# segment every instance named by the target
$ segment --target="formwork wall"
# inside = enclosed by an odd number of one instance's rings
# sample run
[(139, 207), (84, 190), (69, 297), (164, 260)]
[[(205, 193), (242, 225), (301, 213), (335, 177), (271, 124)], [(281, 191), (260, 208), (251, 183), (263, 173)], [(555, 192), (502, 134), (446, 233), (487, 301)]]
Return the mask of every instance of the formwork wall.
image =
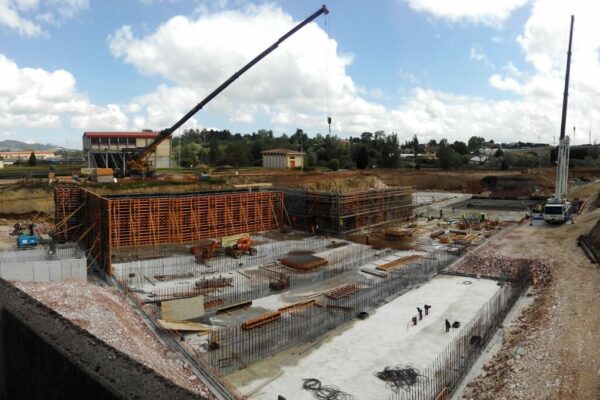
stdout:
[(413, 209), (412, 190), (408, 187), (392, 187), (381, 189), (371, 189), (347, 192), (324, 192), (290, 189), (284, 189), (286, 209), (291, 223), (294, 227), (311, 231), (318, 231), (339, 234), (347, 233), (393, 221), (405, 219), (411, 216)]
[(78, 216), (76, 212), (81, 203), (79, 196), (80, 196), (80, 187), (73, 185), (61, 185), (54, 188), (55, 217), (56, 225), (63, 221), (63, 226), (59, 230), (57, 237), (57, 240), (63, 242), (68, 240), (73, 234), (73, 232), (79, 224)]
[(183, 197), (128, 198), (107, 199), (109, 207), (109, 225), (110, 243), (112, 248), (149, 245), (193, 243), (203, 239), (216, 238), (248, 232), (257, 232), (281, 228), (283, 223), (283, 195), (278, 192), (243, 192)]
[[(75, 186), (55, 188), (56, 214), (57, 225), (67, 217), (66, 223), (80, 228), (66, 231), (64, 239), (77, 239), (84, 244), (89, 260), (97, 262), (109, 271), (113, 252), (117, 249), (130, 247), (157, 246), (167, 244), (188, 244), (211, 238), (218, 238), (247, 232), (251, 233), (283, 228), (284, 212), (283, 193), (276, 191), (243, 191), (207, 192), (180, 194), (151, 194), (124, 196), (102, 196)], [(73, 216), (69, 215), (83, 204)]]

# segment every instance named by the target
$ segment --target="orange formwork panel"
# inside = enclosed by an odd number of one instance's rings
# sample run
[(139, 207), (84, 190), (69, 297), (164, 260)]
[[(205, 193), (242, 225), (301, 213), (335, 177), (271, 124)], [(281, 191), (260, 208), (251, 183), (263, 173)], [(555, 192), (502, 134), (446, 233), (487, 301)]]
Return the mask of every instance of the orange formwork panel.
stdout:
[(204, 239), (228, 236), (249, 232), (257, 232), (283, 228), (283, 194), (279, 192), (240, 192), (242, 193), (205, 194), (196, 196), (131, 198), (108, 198), (110, 228), (110, 243), (112, 248), (149, 245), (194, 243)]

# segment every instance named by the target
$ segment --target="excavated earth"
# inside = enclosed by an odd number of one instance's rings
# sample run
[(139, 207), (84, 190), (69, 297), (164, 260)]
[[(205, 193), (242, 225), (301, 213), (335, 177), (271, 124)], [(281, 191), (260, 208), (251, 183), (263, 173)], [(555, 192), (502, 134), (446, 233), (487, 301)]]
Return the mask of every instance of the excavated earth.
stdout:
[[(492, 240), (478, 251), (478, 256), (539, 259), (551, 269), (552, 281), (534, 290), (535, 301), (509, 327), (505, 326), (502, 349), (484, 365), (484, 371), (469, 382), (462, 398), (483, 400), (518, 399), (600, 399), (600, 270), (596, 264), (592, 264), (577, 245), (577, 236), (589, 232), (600, 216), (600, 209), (591, 210), (587, 207), (573, 223), (560, 226), (534, 225), (520, 225), (508, 230)], [(600, 183), (594, 183), (571, 194), (581, 198), (595, 196), (600, 188)]]

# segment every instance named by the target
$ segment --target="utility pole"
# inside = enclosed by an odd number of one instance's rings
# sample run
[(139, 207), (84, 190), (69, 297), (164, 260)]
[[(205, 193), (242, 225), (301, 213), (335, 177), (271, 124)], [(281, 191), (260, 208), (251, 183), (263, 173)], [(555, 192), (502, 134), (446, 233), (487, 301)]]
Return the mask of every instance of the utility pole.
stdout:
[[(300, 135), (300, 143), (301, 147), (300, 152), (303, 153), (303, 137), (304, 133), (302, 132)], [(302, 154), (301, 170), (303, 173), (304, 161), (304, 154)]]

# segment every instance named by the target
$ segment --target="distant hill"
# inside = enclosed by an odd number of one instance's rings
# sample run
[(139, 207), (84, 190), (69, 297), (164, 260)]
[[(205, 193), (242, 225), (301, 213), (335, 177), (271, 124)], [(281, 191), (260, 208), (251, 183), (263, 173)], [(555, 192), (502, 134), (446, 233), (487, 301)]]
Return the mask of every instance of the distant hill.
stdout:
[(38, 150), (61, 150), (65, 148), (50, 144), (27, 143), (16, 140), (2, 140), (0, 143), (0, 151), (15, 151)]

